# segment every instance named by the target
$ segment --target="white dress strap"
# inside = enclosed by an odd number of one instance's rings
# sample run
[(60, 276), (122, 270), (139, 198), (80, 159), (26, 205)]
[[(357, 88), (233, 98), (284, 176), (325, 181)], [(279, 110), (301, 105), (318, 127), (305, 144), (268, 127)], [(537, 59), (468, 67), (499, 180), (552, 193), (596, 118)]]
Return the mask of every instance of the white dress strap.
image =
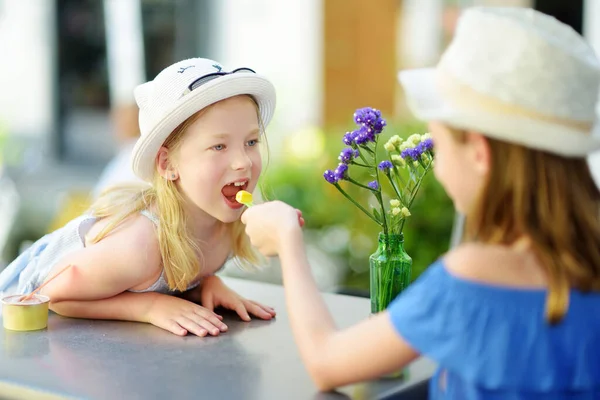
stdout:
[(144, 215), (146, 217), (157, 226), (159, 225), (159, 220), (157, 216), (153, 213), (150, 211), (146, 209), (140, 211), (140, 214)]

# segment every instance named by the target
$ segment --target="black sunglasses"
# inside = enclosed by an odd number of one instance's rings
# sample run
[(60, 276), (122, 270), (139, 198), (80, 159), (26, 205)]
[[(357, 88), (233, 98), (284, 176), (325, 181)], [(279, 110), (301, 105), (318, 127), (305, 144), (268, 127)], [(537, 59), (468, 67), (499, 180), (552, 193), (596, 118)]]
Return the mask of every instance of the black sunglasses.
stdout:
[(196, 89), (200, 86), (204, 84), (221, 76), (227, 75), (239, 72), (245, 72), (256, 73), (255, 71), (249, 68), (238, 68), (229, 72), (223, 71), (216, 72), (205, 75), (197, 79), (190, 84), (186, 90), (182, 95), (182, 96), (187, 94)]

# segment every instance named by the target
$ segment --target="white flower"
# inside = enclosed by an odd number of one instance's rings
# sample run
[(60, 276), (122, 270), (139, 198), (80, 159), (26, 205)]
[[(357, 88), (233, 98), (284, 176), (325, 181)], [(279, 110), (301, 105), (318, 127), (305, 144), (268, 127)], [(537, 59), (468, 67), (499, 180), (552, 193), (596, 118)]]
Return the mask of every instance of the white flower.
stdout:
[(409, 210), (405, 207), (402, 207), (401, 212), (404, 217), (408, 217), (412, 215), (411, 214)]
[(400, 205), (400, 201), (397, 199), (394, 199), (390, 200), (390, 206), (393, 207), (399, 207)]
[(384, 149), (389, 152), (391, 152), (395, 150), (395, 145), (390, 141), (389, 141), (384, 144)]
[(414, 167), (419, 167), (420, 165), (418, 161), (414, 161), (413, 163)]
[(401, 213), (401, 209), (397, 207), (396, 207), (391, 210), (391, 211), (394, 216), (395, 216)]
[(400, 152), (409, 148), (413, 148), (414, 147), (413, 144), (407, 141), (404, 141), (400, 146)]
[(402, 142), (402, 137), (401, 139), (399, 135), (395, 135), (391, 137), (388, 142), (390, 142), (394, 144), (395, 146), (399, 146)]
[(407, 142), (411, 143), (413, 146), (419, 144), (421, 141), (421, 135), (417, 134), (414, 134), (408, 137)]
[(426, 133), (421, 136), (421, 140), (424, 141), (428, 139), (431, 139), (431, 135), (430, 133)]
[(404, 159), (399, 155), (392, 155), (391, 158), (392, 163), (393, 163), (398, 166), (403, 167), (407, 164), (406, 163)]

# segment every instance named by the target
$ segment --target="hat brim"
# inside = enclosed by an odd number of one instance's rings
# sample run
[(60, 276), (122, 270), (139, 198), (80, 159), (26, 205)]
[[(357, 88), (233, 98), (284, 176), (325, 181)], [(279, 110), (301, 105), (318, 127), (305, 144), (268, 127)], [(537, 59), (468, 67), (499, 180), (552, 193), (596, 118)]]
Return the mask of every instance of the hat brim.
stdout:
[(459, 129), (467, 129), (480, 132), (486, 136), (567, 157), (583, 157), (600, 149), (600, 126), (597, 122), (589, 134), (567, 126), (520, 115), (509, 115), (500, 112), (496, 113), (486, 109), (474, 107), (467, 109), (462, 109), (453, 105), (444, 99), (436, 84), (436, 68), (424, 68), (411, 70), (399, 71), (398, 79), (404, 90), (409, 108), (417, 118), (426, 121), (439, 121)]
[(183, 122), (197, 112), (210, 105), (222, 100), (239, 95), (249, 95), (253, 97), (258, 105), (261, 121), (266, 127), (271, 120), (275, 111), (276, 97), (275, 89), (271, 82), (262, 76), (252, 73), (235, 73), (220, 77), (204, 84), (199, 88), (188, 93), (179, 103), (166, 113), (165, 117), (149, 132), (139, 138), (132, 152), (131, 159), (132, 169), (137, 176), (148, 182), (152, 181), (155, 170), (155, 159), (158, 151), (170, 134)]

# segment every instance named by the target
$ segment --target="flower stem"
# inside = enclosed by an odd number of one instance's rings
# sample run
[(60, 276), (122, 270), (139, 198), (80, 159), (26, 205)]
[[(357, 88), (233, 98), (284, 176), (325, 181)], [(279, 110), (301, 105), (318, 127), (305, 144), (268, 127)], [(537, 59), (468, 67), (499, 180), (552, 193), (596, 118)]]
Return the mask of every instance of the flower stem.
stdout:
[(406, 204), (404, 202), (403, 196), (400, 193), (397, 187), (390, 174), (386, 174), (387, 177), (391, 185), (402, 204)]
[(357, 161), (352, 161), (352, 164), (358, 166), (368, 168), (375, 168), (375, 166), (372, 166), (356, 162)]
[(420, 187), (422, 182), (425, 175), (428, 171), (428, 169), (426, 169), (424, 174), (420, 177), (415, 186), (411, 191), (409, 204), (408, 204), (407, 208), (410, 208), (411, 207), (415, 197), (416, 197), (416, 193), (417, 193)]
[(354, 184), (360, 187), (368, 190), (374, 192), (378, 192), (378, 190), (373, 189), (363, 184), (362, 184), (348, 176), (346, 178), (349, 182)]
[(367, 146), (358, 146), (364, 149), (370, 153), (370, 154), (375, 155), (375, 151)]
[[(386, 236), (388, 234), (388, 230), (385, 211), (385, 208), (384, 208), (382, 196), (380, 191), (379, 191), (375, 193), (375, 197), (376, 197), (380, 205), (382, 218), (382, 226), (383, 232)], [(380, 182), (379, 172), (379, 168), (375, 168), (376, 178), (376, 182)], [(377, 166), (377, 153), (373, 151), (374, 164)], [(378, 141), (378, 137), (376, 137), (375, 142), (375, 148), (377, 148)]]
[[(372, 220), (378, 224), (378, 225), (382, 226), (382, 223), (379, 221), (370, 213), (363, 207), (348, 195), (339, 185), (339, 184), (335, 183), (334, 186), (350, 201), (358, 208), (364, 213)], [(384, 224), (385, 224), (385, 219), (383, 220)]]
[(356, 145), (355, 146), (354, 148), (359, 152), (359, 157), (363, 160), (365, 164), (369, 164), (369, 163), (363, 155), (361, 151), (359, 150), (361, 150), (360, 146)]

